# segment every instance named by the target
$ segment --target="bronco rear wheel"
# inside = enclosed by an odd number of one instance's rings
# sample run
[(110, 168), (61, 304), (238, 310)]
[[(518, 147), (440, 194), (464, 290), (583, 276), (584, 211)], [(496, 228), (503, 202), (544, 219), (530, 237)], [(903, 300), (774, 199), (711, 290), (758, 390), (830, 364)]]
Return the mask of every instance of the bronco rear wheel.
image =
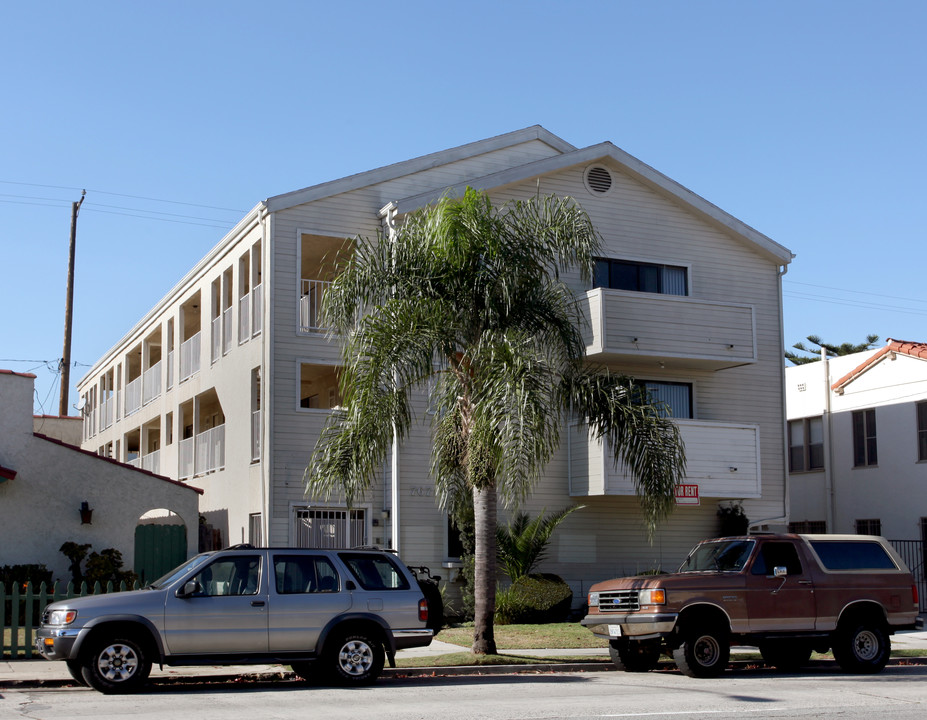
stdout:
[(845, 672), (860, 674), (872, 674), (880, 672), (886, 665), (890, 655), (890, 638), (884, 624), (857, 618), (841, 623), (834, 634), (833, 643), (833, 654), (836, 661)]

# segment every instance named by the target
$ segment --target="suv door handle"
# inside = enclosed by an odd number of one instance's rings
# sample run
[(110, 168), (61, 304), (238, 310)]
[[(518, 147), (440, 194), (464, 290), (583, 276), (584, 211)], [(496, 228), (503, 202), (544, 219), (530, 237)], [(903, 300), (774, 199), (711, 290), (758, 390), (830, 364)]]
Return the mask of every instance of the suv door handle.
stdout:
[(265, 605), (265, 601), (256, 600), (251, 602), (251, 606), (254, 607), (264, 607)]
[(812, 585), (814, 581), (808, 580), (800, 580), (799, 579), (798, 584), (807, 585)]

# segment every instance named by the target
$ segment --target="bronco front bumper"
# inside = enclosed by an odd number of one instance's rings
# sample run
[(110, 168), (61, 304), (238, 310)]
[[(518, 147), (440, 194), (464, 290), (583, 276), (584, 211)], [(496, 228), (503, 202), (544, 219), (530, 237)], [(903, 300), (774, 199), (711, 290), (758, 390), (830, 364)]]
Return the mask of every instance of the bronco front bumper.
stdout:
[(636, 639), (644, 639), (661, 636), (672, 632), (678, 617), (677, 613), (617, 613), (613, 614), (595, 614), (587, 615), (580, 623), (586, 627), (598, 637), (612, 639), (622, 637), (630, 637)]

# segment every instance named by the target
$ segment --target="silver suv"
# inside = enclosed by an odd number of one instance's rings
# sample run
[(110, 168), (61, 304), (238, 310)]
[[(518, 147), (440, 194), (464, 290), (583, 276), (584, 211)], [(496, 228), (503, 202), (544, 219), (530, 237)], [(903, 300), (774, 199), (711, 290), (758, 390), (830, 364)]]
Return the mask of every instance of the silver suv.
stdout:
[(303, 679), (317, 674), (332, 682), (350, 685), (370, 684), (379, 676), (387, 656), (392, 666), (396, 650), (429, 645), (433, 636), (427, 602), (414, 575), (394, 555), (384, 551), (260, 548), (238, 546), (225, 550), (200, 554), (144, 589), (53, 602), (45, 609), (36, 640), (36, 650), (47, 659), (64, 660), (75, 680), (104, 693), (129, 693), (144, 685), (153, 663), (172, 665), (286, 663)]

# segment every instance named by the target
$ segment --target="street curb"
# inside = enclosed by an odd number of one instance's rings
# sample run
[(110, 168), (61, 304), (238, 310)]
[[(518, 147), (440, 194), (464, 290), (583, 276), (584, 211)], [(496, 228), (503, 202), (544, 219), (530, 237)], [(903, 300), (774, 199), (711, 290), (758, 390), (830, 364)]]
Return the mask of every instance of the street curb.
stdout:
[[(384, 668), (381, 677), (397, 679), (408, 678), (454, 676), (492, 676), (534, 674), (551, 674), (585, 672), (616, 672), (611, 662), (576, 662), (570, 663), (512, 665), (462, 666), (403, 668)], [(148, 681), (150, 685), (161, 685), (298, 682), (298, 678), (292, 671), (282, 671), (208, 675), (176, 675), (156, 676)], [(11, 679), (0, 684), (0, 688), (44, 688), (81, 687), (71, 679), (56, 678), (52, 679)], [(888, 666), (909, 665), (927, 665), (927, 656), (891, 658)], [(738, 671), (763, 665), (762, 661), (734, 660), (729, 663), (728, 669)], [(808, 669), (831, 667), (837, 664), (831, 660), (817, 660), (809, 664)], [(673, 671), (677, 668), (672, 661), (662, 661), (656, 670)]]

